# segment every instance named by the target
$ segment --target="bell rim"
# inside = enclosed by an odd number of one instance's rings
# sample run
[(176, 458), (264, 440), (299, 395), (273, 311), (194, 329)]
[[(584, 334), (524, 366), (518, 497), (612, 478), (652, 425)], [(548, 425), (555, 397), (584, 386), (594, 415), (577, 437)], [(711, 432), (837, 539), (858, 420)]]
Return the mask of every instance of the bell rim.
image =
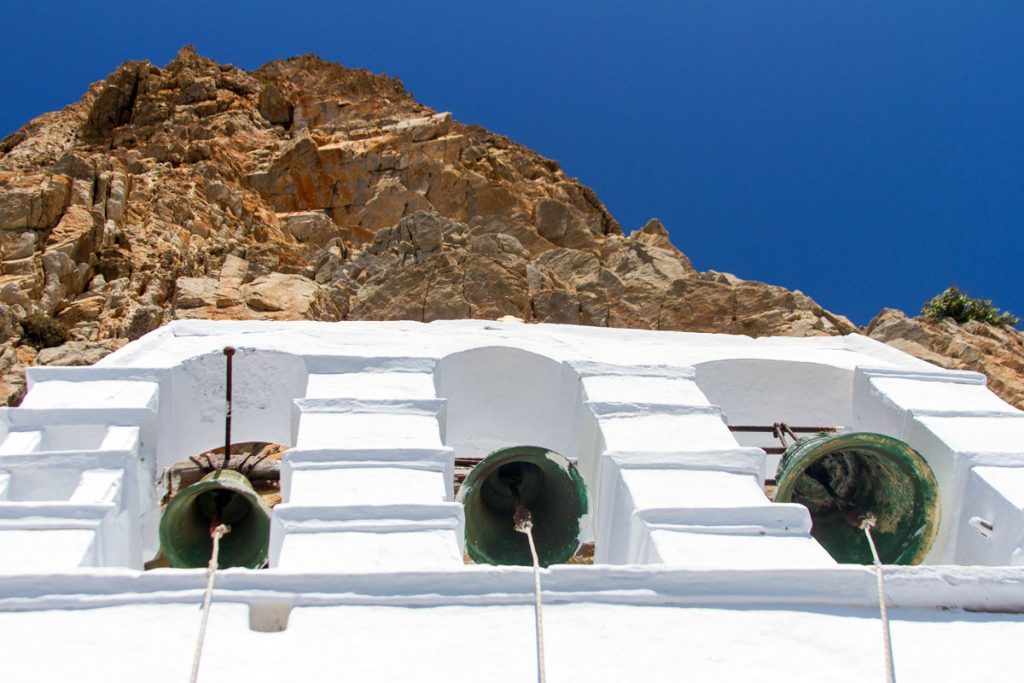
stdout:
[[(181, 494), (189, 492), (188, 503), (207, 490), (226, 489), (245, 496), (265, 513), (268, 536), (262, 559), (233, 566), (234, 567), (254, 569), (262, 566), (269, 551), (269, 529), (272, 510), (266, 502), (255, 490), (246, 476), (237, 470), (224, 469), (210, 472), (197, 482), (178, 492), (168, 503), (161, 514), (158, 531), (161, 550), (173, 568), (199, 568), (183, 561), (183, 557), (175, 548), (170, 537), (169, 523), (164, 521), (171, 518), (173, 512), (188, 504)], [(220, 478), (225, 474), (227, 478)]]
[(872, 432), (854, 432), (839, 434), (822, 434), (798, 441), (789, 447), (780, 462), (776, 477), (777, 486), (774, 503), (794, 503), (793, 496), (799, 476), (786, 476), (796, 471), (796, 466), (801, 465), (801, 473), (814, 463), (834, 452), (846, 450), (857, 450), (884, 457), (895, 456), (892, 460), (904, 474), (922, 479), (925, 486), (919, 486), (921, 514), (925, 521), (924, 531), (916, 545), (916, 550), (909, 556), (898, 555), (896, 564), (919, 565), (931, 551), (936, 541), (941, 523), (941, 503), (937, 481), (927, 460), (914, 448), (902, 440), (883, 434)]
[[(456, 502), (465, 505), (467, 496), (480, 495), (482, 485), (490, 474), (503, 464), (517, 460), (522, 456), (533, 457), (546, 457), (560, 467), (563, 467), (570, 478), (579, 488), (581, 494), (578, 498), (579, 508), (577, 523), (588, 513), (589, 507), (588, 495), (585, 483), (575, 464), (563, 455), (551, 449), (539, 446), (524, 445), (499, 448), (487, 455), (469, 472), (455, 497)], [(508, 562), (501, 562), (479, 548), (468, 538), (468, 525), (465, 540), (465, 551), (474, 562), (496, 566), (511, 566)], [(571, 558), (582, 544), (577, 535), (576, 545), (571, 554), (563, 560), (551, 562), (541, 562), (542, 567), (564, 562)], [(485, 477), (480, 466), (488, 462), (488, 472)], [(522, 564), (512, 566), (526, 566)]]

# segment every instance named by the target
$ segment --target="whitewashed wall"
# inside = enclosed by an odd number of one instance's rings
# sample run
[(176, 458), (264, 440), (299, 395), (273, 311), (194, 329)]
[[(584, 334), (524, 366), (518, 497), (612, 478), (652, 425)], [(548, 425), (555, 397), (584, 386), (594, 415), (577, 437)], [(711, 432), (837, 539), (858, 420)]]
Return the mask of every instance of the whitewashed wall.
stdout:
[[(497, 680), (524, 680), (530, 665), (498, 666), (510, 642), (529, 645), (529, 574), (523, 570), (463, 564), (464, 510), (453, 499), (453, 457), (482, 455), (507, 445), (541, 445), (576, 460), (588, 486), (590, 510), (583, 533), (595, 541), (597, 566), (545, 570), (552, 665), (560, 680), (620, 680), (641, 670), (643, 680), (675, 680), (680, 667), (691, 667), (695, 680), (736, 680), (760, 661), (759, 680), (813, 680), (827, 664), (837, 680), (859, 680), (879, 666), (872, 611), (874, 576), (862, 567), (839, 567), (809, 535), (811, 520), (803, 506), (769, 503), (761, 484), (776, 466), (749, 436), (736, 440), (727, 423), (833, 424), (903, 438), (929, 461), (939, 481), (944, 520), (929, 562), (960, 566), (892, 569), (897, 660), (902, 670), (933, 676), (959, 670), (958, 656), (983, 646), (989, 655), (971, 670), (994, 681), (1010, 669), (1011, 651), (991, 653), (1024, 627), (1016, 614), (950, 619), (938, 607), (1022, 611), (1024, 510), (1024, 417), (988, 392), (980, 375), (944, 371), (861, 337), (754, 340), (742, 337), (469, 321), (431, 323), (230, 323), (178, 322), (148, 335), (90, 368), (36, 368), (30, 372), (31, 389), (22, 407), (0, 412), (0, 573), (0, 636), (22, 653), (0, 662), (6, 680), (67, 680), (71, 660), (105, 680), (133, 677), (180, 679), (177, 668), (151, 670), (156, 652), (178, 651), (191, 636), (202, 572), (178, 570), (137, 571), (155, 551), (162, 469), (223, 442), (224, 345), (236, 346), (234, 441), (271, 441), (291, 446), (282, 463), (282, 504), (274, 509), (269, 571), (226, 571), (212, 621), (212, 633), (269, 649), (274, 665), (259, 669), (235, 663), (234, 673), (253, 680), (330, 674), (363, 680), (448, 680), (457, 661), (436, 654), (450, 639), (467, 638), (474, 649), (462, 662)], [(96, 632), (97, 653), (119, 639), (135, 654), (101, 666), (71, 638), (52, 637), (73, 630)], [(667, 644), (665, 630), (700, 634), (698, 651)], [(39, 661), (32, 644), (48, 631), (62, 655)], [(929, 655), (915, 643), (948, 635), (948, 651)], [(159, 621), (161, 637), (140, 642), (133, 635)], [(307, 640), (332, 655), (318, 660), (304, 655)], [(229, 665), (213, 653), (208, 676)], [(487, 624), (488, 639), (475, 639), (479, 624)], [(387, 661), (395, 648), (409, 657)], [(339, 637), (352, 647), (327, 647)]]

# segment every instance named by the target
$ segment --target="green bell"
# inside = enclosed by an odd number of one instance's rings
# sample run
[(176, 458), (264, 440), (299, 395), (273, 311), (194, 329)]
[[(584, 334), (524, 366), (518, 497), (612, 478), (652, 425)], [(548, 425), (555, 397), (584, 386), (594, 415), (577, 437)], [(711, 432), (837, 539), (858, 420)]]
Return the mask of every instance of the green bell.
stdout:
[(513, 515), (518, 501), (532, 513), (534, 538), (540, 565), (545, 566), (568, 561), (579, 548), (580, 519), (587, 511), (587, 494), (585, 484), (576, 467), (561, 455), (543, 448), (522, 446), (501, 449), (489, 455), (473, 468), (463, 483), (458, 496), (465, 508), (466, 549), (475, 562), (499, 565), (532, 565), (532, 560), (527, 537), (514, 529)]
[(207, 567), (212, 554), (211, 526), (216, 518), (221, 522), (230, 526), (230, 532), (220, 540), (218, 568), (238, 567), (257, 568), (264, 564), (268, 553), (271, 510), (246, 477), (235, 470), (224, 469), (207, 475), (172, 498), (162, 515), (159, 528), (160, 545), (172, 567), (187, 568)]
[(787, 449), (779, 465), (775, 501), (801, 503), (809, 509), (813, 522), (812, 535), (839, 563), (870, 564), (873, 560), (869, 545), (860, 524), (864, 515), (873, 514), (877, 521), (872, 533), (880, 559), (885, 564), (918, 564), (924, 559), (936, 538), (940, 518), (937, 485), (930, 467), (916, 451), (900, 440), (874, 433), (849, 433), (845, 434), (823, 434), (799, 440)]

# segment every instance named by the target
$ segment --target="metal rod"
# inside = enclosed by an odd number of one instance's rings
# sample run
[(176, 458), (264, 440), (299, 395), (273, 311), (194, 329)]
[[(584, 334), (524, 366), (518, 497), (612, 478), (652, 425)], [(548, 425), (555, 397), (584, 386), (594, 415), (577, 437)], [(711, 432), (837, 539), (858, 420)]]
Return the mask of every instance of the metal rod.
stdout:
[(795, 431), (792, 427), (785, 423), (780, 423), (780, 428), (784, 431), (790, 435), (794, 442), (798, 440)]
[[(472, 467), (478, 464), (484, 460), (484, 458), (478, 457), (455, 457), (453, 463), (455, 467)], [(577, 458), (571, 457), (565, 459), (572, 464), (577, 464)]]
[[(728, 425), (728, 429), (732, 432), (748, 432), (775, 433), (776, 429), (775, 425)], [(787, 424), (786, 426), (790, 431), (807, 433), (824, 432), (833, 433), (839, 431), (840, 427), (836, 426), (792, 426)], [(780, 425), (785, 423), (776, 423)]]
[(773, 428), (773, 436), (778, 439), (781, 443), (783, 448), (788, 448), (786, 441), (782, 423), (774, 423)]
[(225, 449), (223, 458), (220, 467), (218, 467), (218, 474), (227, 464), (230, 457), (231, 435), (232, 405), (232, 360), (235, 353), (235, 347), (228, 346), (223, 349), (226, 360), (226, 404), (225, 427)]

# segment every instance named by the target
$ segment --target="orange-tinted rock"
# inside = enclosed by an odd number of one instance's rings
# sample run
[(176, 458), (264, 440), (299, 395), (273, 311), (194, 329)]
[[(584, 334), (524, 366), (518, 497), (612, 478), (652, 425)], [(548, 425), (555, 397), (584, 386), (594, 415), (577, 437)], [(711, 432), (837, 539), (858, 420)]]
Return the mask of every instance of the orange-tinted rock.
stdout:
[[(87, 90), (80, 102), (33, 120), (0, 143), (0, 328), (4, 394), (20, 395), (17, 318), (32, 313), (54, 314), (69, 327), (71, 342), (49, 356), (84, 362), (173, 318), (256, 319), (415, 319), (516, 317), (528, 321), (762, 335), (835, 335), (857, 331), (847, 319), (824, 310), (803, 294), (714, 272), (698, 273), (656, 218), (627, 237), (591, 190), (563, 172), (557, 163), (480, 127), (467, 125), (415, 102), (399, 80), (305, 56), (267, 64), (252, 73), (203, 58), (187, 45), (166, 67), (130, 61)], [(1020, 406), (1024, 401), (1024, 364), (1019, 333), (1000, 329), (925, 323), (886, 313), (869, 328), (872, 335), (936, 363), (988, 372), (994, 389)]]

